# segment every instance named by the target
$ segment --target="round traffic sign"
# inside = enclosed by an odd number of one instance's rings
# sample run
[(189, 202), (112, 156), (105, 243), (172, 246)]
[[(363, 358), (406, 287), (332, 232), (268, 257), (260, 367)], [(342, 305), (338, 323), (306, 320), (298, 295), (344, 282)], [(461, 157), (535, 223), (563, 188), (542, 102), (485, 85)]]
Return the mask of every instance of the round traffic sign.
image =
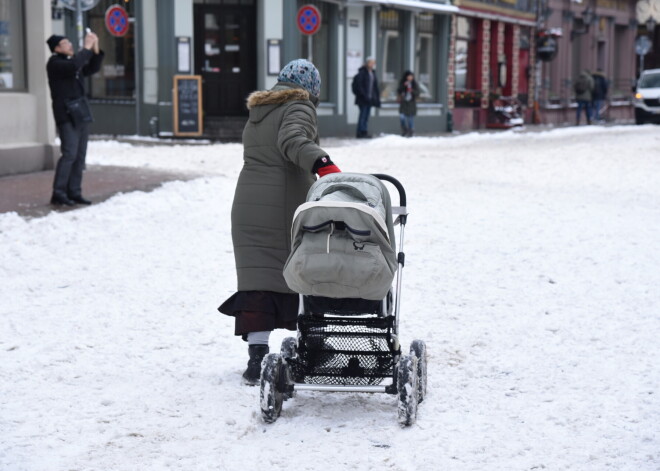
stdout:
[(317, 7), (310, 5), (304, 5), (299, 10), (297, 16), (297, 26), (301, 33), (307, 35), (312, 35), (318, 32), (321, 26), (321, 14)]
[(129, 16), (125, 9), (119, 5), (113, 5), (106, 10), (105, 19), (105, 24), (107, 29), (113, 36), (120, 37), (124, 36), (128, 32), (129, 24)]

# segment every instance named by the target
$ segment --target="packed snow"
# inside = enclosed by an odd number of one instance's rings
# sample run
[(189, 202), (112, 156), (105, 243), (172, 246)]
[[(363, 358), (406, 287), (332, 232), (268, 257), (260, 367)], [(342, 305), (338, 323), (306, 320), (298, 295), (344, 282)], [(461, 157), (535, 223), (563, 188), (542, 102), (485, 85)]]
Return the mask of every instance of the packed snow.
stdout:
[[(414, 338), (428, 343), (428, 394), (418, 409), (417, 423), (405, 429), (396, 423), (397, 397), (384, 394), (300, 392), (284, 404), (280, 420), (268, 426), (259, 415), (259, 388), (240, 383), (247, 358), (247, 345), (233, 334), (233, 320), (215, 310), (236, 288), (230, 229), (230, 205), (243, 158), (240, 144), (183, 145), (144, 147), (110, 141), (90, 142), (88, 163), (166, 169), (203, 177), (166, 184), (154, 191), (122, 194), (88, 207), (27, 220), (14, 213), (0, 215), (0, 467), (2, 471), (173, 470), (549, 470), (660, 470), (660, 132), (653, 126), (582, 127), (537, 132), (472, 133), (459, 136), (402, 138), (390, 135), (367, 141), (329, 139), (321, 142), (343, 171), (392, 174), (406, 186), (410, 216), (406, 227), (400, 331), (405, 350)], [(287, 330), (271, 335), (271, 351), (278, 351)]]

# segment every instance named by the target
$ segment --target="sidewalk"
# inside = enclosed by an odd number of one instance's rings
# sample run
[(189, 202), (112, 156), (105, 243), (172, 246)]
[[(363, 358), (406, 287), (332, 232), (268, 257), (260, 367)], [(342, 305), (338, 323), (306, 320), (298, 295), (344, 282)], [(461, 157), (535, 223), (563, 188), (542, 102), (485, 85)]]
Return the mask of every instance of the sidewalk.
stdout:
[[(105, 200), (120, 192), (143, 191), (150, 191), (169, 181), (192, 179), (194, 175), (137, 168), (110, 166), (90, 166), (84, 171), (83, 184), (83, 196), (91, 200), (94, 204)], [(0, 177), (0, 213), (15, 211), (20, 215), (30, 217), (42, 217), (53, 211), (68, 211), (87, 206), (79, 205), (71, 207), (53, 206), (49, 204), (51, 196), (54, 170)]]

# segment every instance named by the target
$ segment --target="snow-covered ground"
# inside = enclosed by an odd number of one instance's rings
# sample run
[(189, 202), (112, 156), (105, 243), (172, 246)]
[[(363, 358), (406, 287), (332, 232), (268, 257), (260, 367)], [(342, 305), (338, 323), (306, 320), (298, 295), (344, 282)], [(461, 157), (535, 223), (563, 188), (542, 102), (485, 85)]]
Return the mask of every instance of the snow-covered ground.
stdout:
[[(660, 132), (653, 126), (589, 127), (534, 133), (469, 134), (456, 137), (402, 139), (392, 135), (367, 142), (332, 140), (323, 142), (335, 162), (345, 171), (390, 173), (407, 188), (410, 215), (406, 236), (401, 331), (405, 347), (415, 338), (426, 340), (429, 354), (429, 389), (415, 425), (402, 429), (397, 423), (394, 396), (303, 392), (285, 403), (281, 419), (269, 426), (260, 421), (257, 389), (240, 384), (247, 354), (245, 344), (233, 335), (233, 321), (215, 309), (236, 288), (228, 214), (243, 152), (240, 145), (139, 147), (107, 141), (90, 143), (89, 163), (173, 169), (207, 176), (187, 182), (172, 182), (153, 192), (123, 194), (87, 208), (25, 220), (13, 213), (0, 215), (0, 464), (1, 471), (252, 470), (659, 470), (660, 465)], [(271, 338), (272, 351), (288, 333), (277, 331)]]

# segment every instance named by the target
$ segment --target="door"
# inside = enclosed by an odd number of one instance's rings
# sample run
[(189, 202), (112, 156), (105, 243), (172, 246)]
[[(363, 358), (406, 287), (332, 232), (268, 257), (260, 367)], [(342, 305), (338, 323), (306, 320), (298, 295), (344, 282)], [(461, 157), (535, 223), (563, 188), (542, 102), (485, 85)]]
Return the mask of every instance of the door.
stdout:
[(197, 74), (202, 76), (203, 84), (203, 105), (206, 116), (235, 116), (248, 115), (245, 103), (246, 98), (256, 87), (256, 12), (254, 6), (237, 6), (195, 5), (195, 66)]

